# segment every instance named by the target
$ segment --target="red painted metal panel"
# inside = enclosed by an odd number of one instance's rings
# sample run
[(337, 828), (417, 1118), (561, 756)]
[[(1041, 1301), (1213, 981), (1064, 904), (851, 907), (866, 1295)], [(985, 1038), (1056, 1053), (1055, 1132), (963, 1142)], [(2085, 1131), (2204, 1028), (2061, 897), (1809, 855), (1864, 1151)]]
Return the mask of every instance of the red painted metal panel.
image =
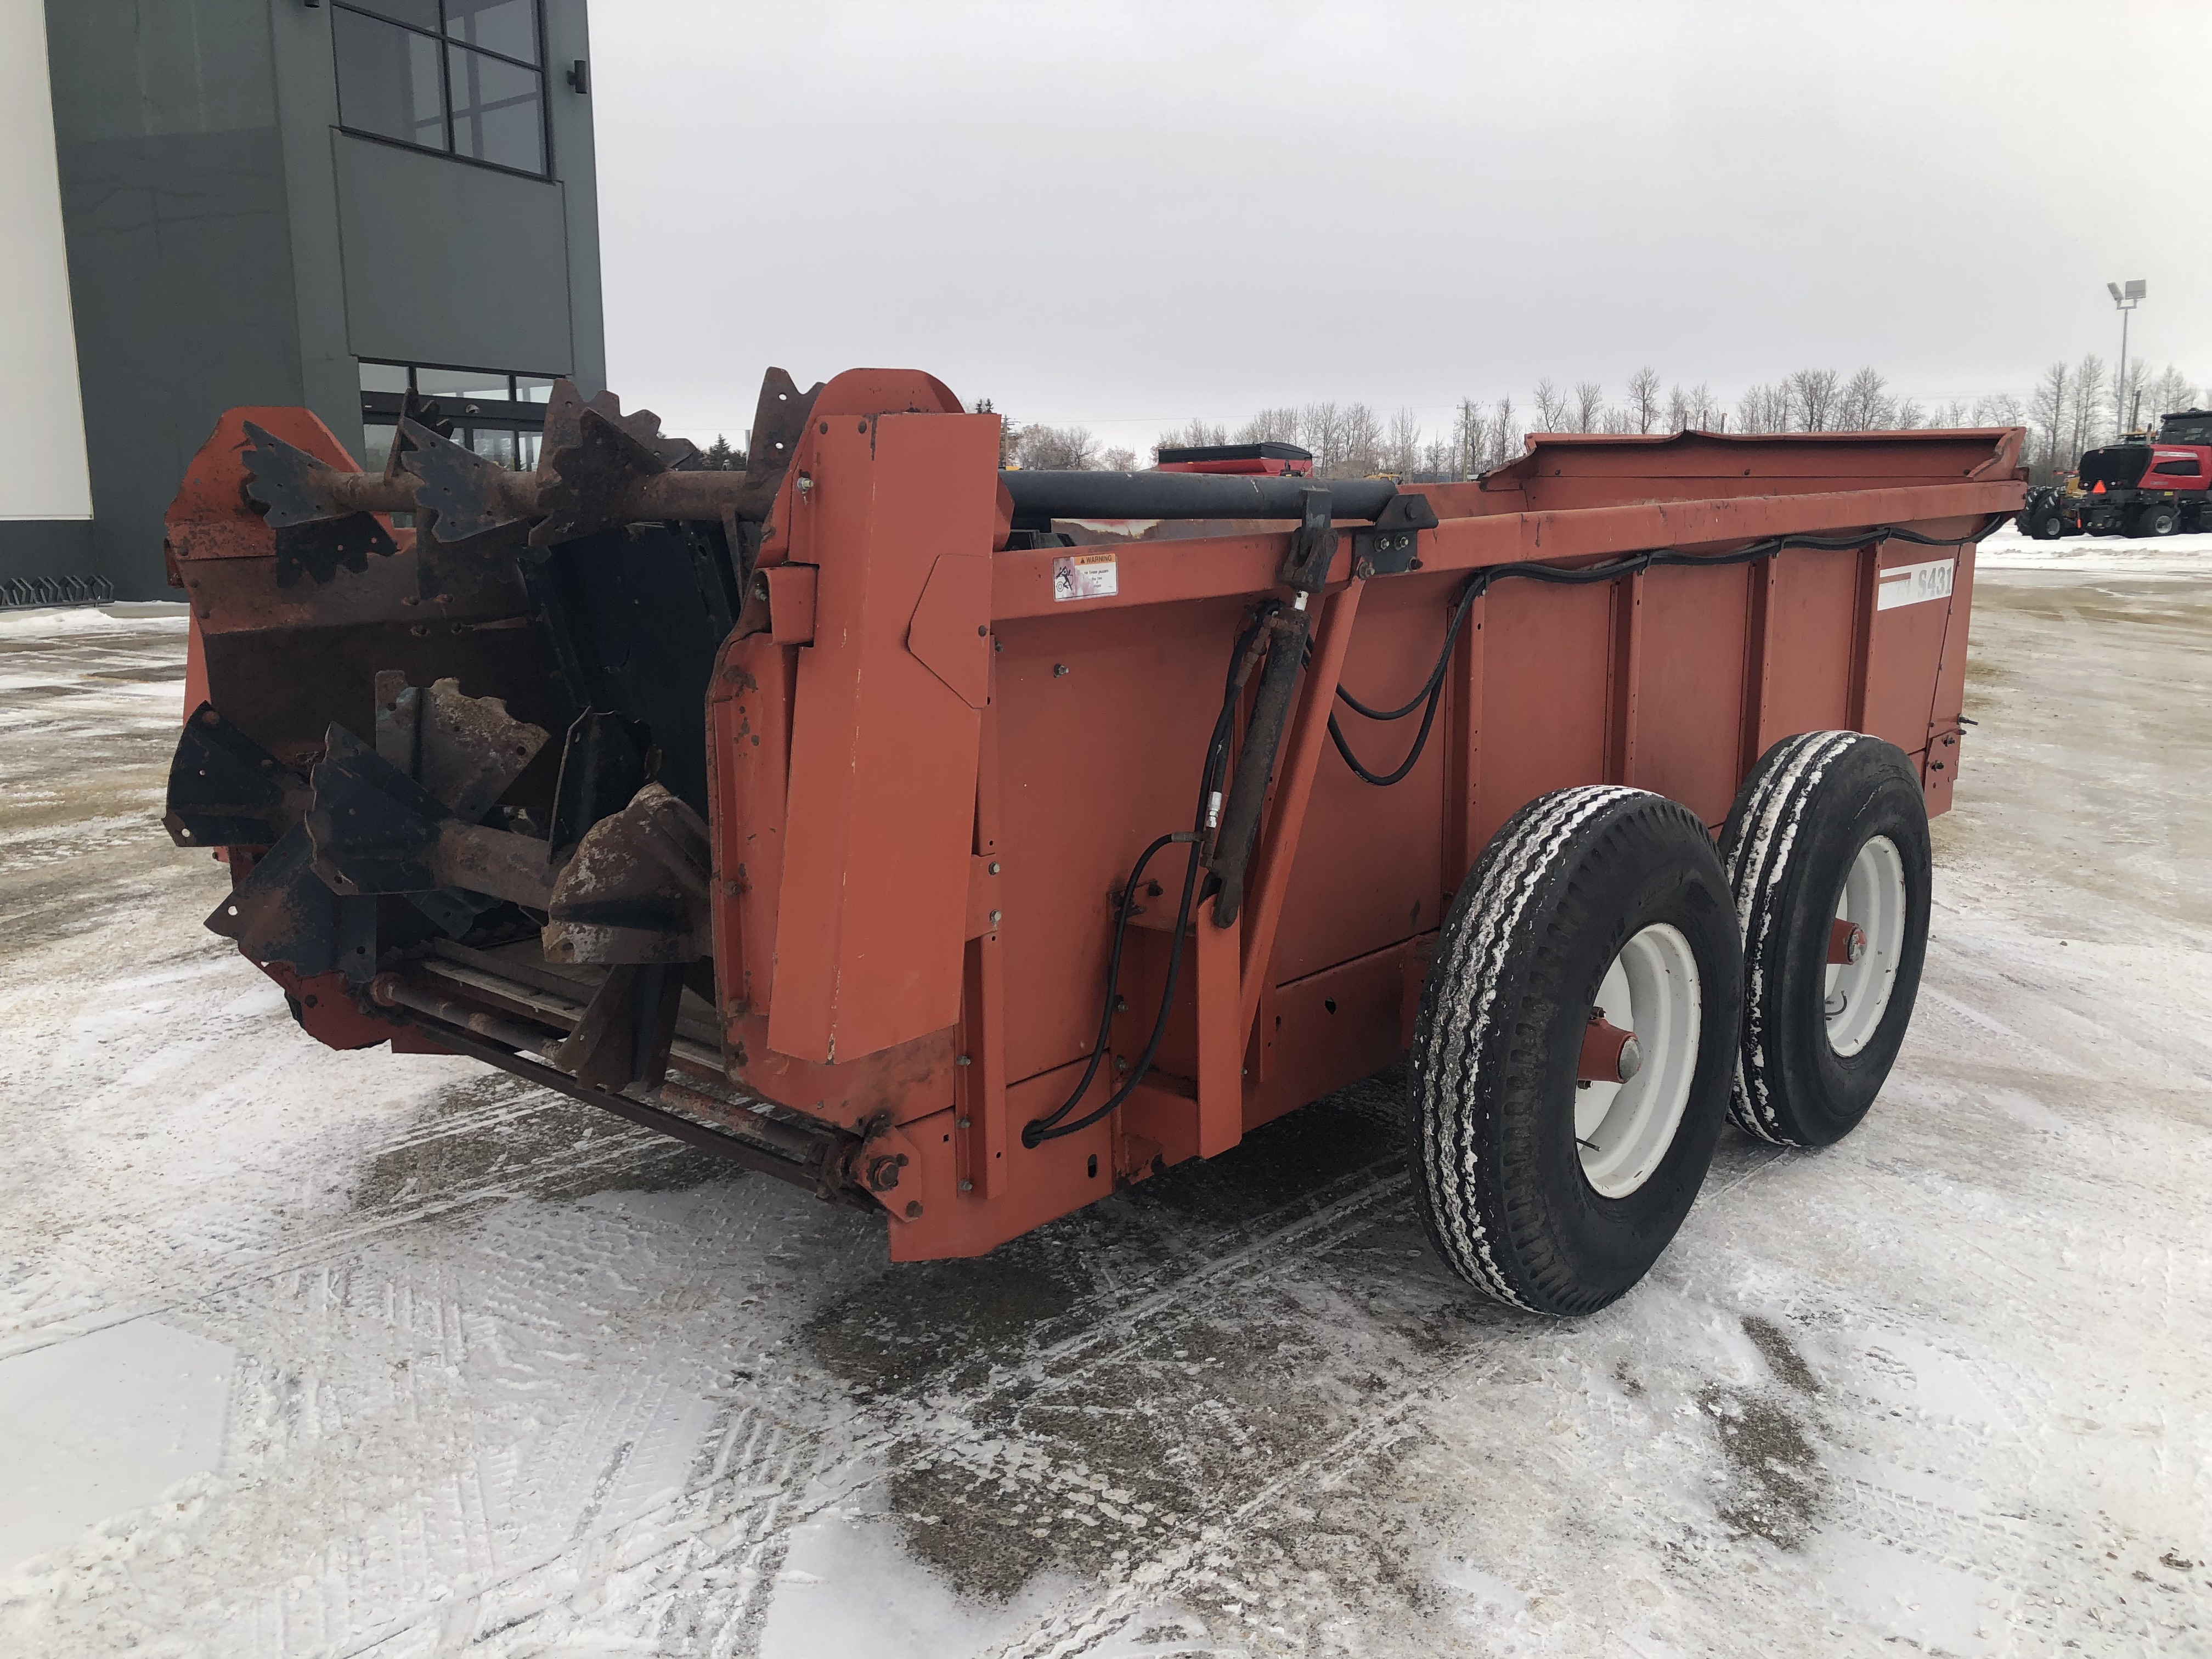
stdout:
[[(1007, 1148), (1005, 1196), (993, 1202), (958, 1193), (959, 1167), (952, 1109), (907, 1125), (905, 1133), (921, 1155), (890, 1195), (895, 1218), (912, 1202), (922, 1212), (912, 1219), (894, 1218), (888, 1231), (891, 1261), (913, 1261), (976, 1255), (1112, 1192), (1117, 1184), (1112, 1122), (1105, 1120), (1074, 1134), (1029, 1150), (1016, 1138)], [(1013, 1085), (1007, 1092), (1009, 1121), (1018, 1125), (1055, 1106), (1077, 1080), (1080, 1067), (1068, 1067)], [(1078, 1110), (1087, 1110), (1102, 1100), (1110, 1084), (1102, 1077)]]
[[(1155, 836), (1192, 825), (1197, 783), (1243, 611), (1233, 599), (1162, 609), (1091, 611), (1079, 603), (1064, 606), (1057, 617), (999, 623), (995, 702), (1000, 837), (1005, 848), (1009, 1079), (1027, 1078), (1085, 1054), (1096, 1036), (1110, 932), (1109, 893), (1123, 883), (1137, 855)], [(1155, 859), (1152, 876), (1169, 885), (1160, 902), (1172, 907), (1188, 854), (1176, 848)]]
[(1780, 738), (1802, 732), (1844, 728), (1850, 721), (1860, 560), (1852, 553), (1806, 550), (1776, 559), (1765, 566), (1765, 633), (1757, 737), (1750, 763)]
[(1483, 702), (1488, 599), (1478, 596), (1472, 603), (1449, 670), (1440, 740), (1448, 751), (1441, 857), (1437, 875), (1437, 918), (1440, 921), (1468, 870), (1479, 854), (1484, 838), (1477, 833), (1479, 787), (1483, 738)]
[(1626, 781), (1681, 801), (1711, 825), (1723, 822), (1738, 785), (1752, 581), (1762, 574), (1754, 566), (1711, 570), (1676, 567), (1655, 568), (1644, 576), (1638, 689), (1639, 716), (1636, 749)]
[(1471, 835), (1479, 848), (1522, 804), (1553, 788), (1606, 780), (1614, 607), (1610, 585), (1561, 587), (1524, 582), (1501, 582), (1489, 592), (1484, 638), (1482, 703), (1486, 738), (1482, 748)]
[[(1933, 690), (1949, 620), (1948, 598), (1879, 605), (1873, 616), (1866, 678), (1863, 729), (1892, 742), (1910, 753), (1918, 753), (1927, 746)], [(1955, 550), (1927, 548), (1893, 540), (1882, 544), (1878, 568), (1948, 566), (1947, 580), (1955, 582)], [(1881, 583), (1877, 593), (1898, 584)]]
[(917, 603), (909, 626), (908, 649), (970, 707), (980, 710), (988, 702), (991, 649), (989, 641), (990, 556), (987, 553), (940, 556)]
[(1320, 1096), (1377, 1073), (1398, 1060), (1406, 1049), (1404, 1006), (1409, 963), (1427, 948), (1429, 936), (1425, 934), (1273, 989), (1269, 1017), (1275, 1053), (1267, 1077), (1249, 1089), (1245, 1108), (1246, 1132)]
[(1958, 550), (1954, 588), (1929, 718), (1930, 741), (1924, 776), (1930, 813), (1939, 812), (1950, 807), (1966, 734), (1963, 714), (1965, 684), (1968, 659), (1971, 605), (1977, 549), (1969, 545)]
[[(1265, 983), (1279, 983), (1393, 943), (1437, 921), (1436, 881), (1443, 835), (1439, 803), (1449, 761), (1448, 744), (1438, 730), (1412, 773), (1400, 784), (1381, 789), (1358, 778), (1330, 745), (1322, 750)], [(1395, 708), (1417, 693), (1440, 649), (1462, 580), (1420, 574), (1398, 581), (1366, 583), (1342, 674), (1343, 685), (1370, 707)], [(1420, 721), (1419, 713), (1388, 724), (1371, 723), (1338, 701), (1334, 708), (1354, 753), (1371, 769), (1388, 775), (1407, 754)]]
[(996, 523), (997, 421), (993, 416), (898, 416), (820, 420), (802, 442), (797, 463), (815, 484), (793, 524), (793, 559), (820, 567), (816, 643), (802, 649), (796, 691), (788, 813), (769, 1044), (793, 1058), (826, 1062), (873, 1053), (954, 1024), (958, 1016), (980, 724), (978, 713), (906, 648), (913, 611), (939, 556), (988, 551)]

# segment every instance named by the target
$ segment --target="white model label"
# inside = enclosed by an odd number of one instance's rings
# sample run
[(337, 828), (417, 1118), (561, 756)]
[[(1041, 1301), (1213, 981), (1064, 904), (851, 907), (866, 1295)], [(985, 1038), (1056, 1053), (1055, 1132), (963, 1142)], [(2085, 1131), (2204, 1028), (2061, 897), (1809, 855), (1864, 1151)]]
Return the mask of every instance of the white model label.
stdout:
[(1932, 600), (1948, 599), (1953, 592), (1955, 560), (1945, 559), (1887, 568), (1879, 572), (1876, 609), (1880, 611)]
[(1116, 556), (1109, 552), (1058, 556), (1054, 561), (1054, 591), (1055, 602), (1113, 596), (1117, 592)]

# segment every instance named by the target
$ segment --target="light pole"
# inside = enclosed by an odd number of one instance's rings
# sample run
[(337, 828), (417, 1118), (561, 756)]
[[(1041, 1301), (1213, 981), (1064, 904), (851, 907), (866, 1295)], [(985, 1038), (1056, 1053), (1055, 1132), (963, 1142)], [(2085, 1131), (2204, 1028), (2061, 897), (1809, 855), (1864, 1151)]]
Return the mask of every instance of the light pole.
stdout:
[(2123, 319), (2123, 335), (2116, 392), (2116, 441), (2124, 435), (2126, 425), (2126, 373), (2129, 315), (2147, 294), (2147, 283), (2142, 278), (2126, 282), (2124, 290), (2121, 283), (2107, 283), (2108, 290)]

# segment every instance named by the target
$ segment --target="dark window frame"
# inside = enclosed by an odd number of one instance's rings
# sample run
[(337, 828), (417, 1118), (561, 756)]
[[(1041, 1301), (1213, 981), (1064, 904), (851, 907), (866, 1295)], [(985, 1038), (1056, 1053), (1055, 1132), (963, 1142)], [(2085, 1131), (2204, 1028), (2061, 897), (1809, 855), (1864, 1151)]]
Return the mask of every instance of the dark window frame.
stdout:
[[(420, 398), (440, 404), (440, 418), (451, 424), (465, 447), (474, 448), (473, 439), (462, 435), (479, 430), (514, 433), (518, 468), (526, 436), (542, 436), (549, 403), (520, 398), (518, 381), (524, 379), (552, 381), (562, 377), (556, 374), (536, 371), (477, 369), (467, 366), (396, 362), (386, 360), (361, 358), (358, 364), (404, 371), (409, 389)], [(456, 393), (419, 392), (419, 374), (424, 370), (505, 379), (508, 396), (504, 399), (485, 398), (465, 398)], [(361, 412), (364, 425), (396, 427), (407, 393), (361, 391)]]
[[(438, 0), (440, 27), (434, 33), (347, 0), (333, 0), (332, 9), (382, 24), (431, 42), (437, 50), (439, 82), (446, 144), (441, 149), (345, 125), (341, 104), (337, 130), (356, 137), (517, 177), (551, 183), (556, 179), (553, 136), (550, 115), (551, 98), (544, 0), (531, 0), (531, 14), (540, 61), (534, 64), (459, 39), (447, 30), (445, 0)], [(532, 74), (538, 77), (542, 170), (532, 171), (461, 154), (456, 148), (451, 53), (456, 51), (472, 52)], [(337, 73), (337, 39), (333, 29), (333, 70)]]

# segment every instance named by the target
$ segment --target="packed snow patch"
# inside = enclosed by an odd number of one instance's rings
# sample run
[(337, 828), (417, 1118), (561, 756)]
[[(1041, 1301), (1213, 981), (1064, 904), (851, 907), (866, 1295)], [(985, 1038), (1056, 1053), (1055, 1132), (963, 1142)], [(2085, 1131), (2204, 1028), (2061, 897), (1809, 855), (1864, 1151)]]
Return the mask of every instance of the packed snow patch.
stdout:
[(2212, 577), (2212, 532), (2137, 538), (2118, 536), (2069, 536), (2053, 540), (2039, 540), (2022, 535), (2015, 523), (2008, 523), (1979, 544), (1975, 564), (1982, 571), (2022, 571), (2091, 576), (2136, 575)]
[(8, 1470), (9, 1497), (0, 1507), (0, 1571), (72, 1541), (90, 1523), (149, 1504), (175, 1482), (215, 1468), (221, 1454), (233, 1357), (230, 1348), (149, 1319), (139, 1319), (0, 1359), (0, 1468)]

